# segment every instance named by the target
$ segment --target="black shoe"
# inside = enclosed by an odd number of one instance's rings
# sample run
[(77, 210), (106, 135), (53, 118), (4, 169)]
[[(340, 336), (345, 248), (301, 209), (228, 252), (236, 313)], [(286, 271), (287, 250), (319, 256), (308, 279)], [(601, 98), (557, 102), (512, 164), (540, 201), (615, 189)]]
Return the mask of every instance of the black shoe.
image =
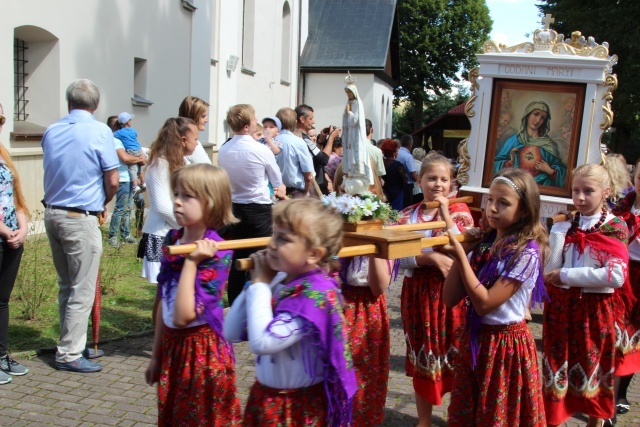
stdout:
[(612, 418), (608, 419), (604, 419), (603, 422), (602, 427), (613, 427), (615, 426), (617, 422), (617, 418), (615, 416)]
[(621, 415), (624, 414), (628, 413), (630, 409), (630, 405), (627, 399), (619, 399), (616, 405), (616, 413)]
[(85, 358), (81, 356), (81, 357), (71, 362), (66, 363), (56, 362), (55, 365), (56, 369), (66, 371), (76, 372), (83, 373), (89, 373), (98, 372), (102, 370), (102, 365), (97, 363), (92, 362)]

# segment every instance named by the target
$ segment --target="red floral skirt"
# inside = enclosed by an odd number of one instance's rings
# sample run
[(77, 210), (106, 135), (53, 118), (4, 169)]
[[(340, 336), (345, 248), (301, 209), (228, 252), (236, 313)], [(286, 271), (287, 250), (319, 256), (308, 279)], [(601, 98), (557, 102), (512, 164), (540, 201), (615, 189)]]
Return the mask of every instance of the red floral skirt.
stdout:
[(236, 378), (232, 347), (214, 332), (207, 324), (189, 328), (175, 329), (164, 327), (162, 338), (162, 353), (161, 369), (158, 390), (158, 426), (239, 426), (241, 421), (241, 407), (236, 391)]
[(436, 267), (426, 267), (413, 270), (413, 277), (405, 277), (401, 295), (401, 313), (407, 348), (405, 368), (406, 375), (413, 377), (414, 390), (432, 405), (440, 405), (444, 394), (451, 390), (454, 368), (459, 351), (461, 333), (464, 327), (465, 310), (463, 302), (453, 308), (447, 308), (442, 299), (442, 289), (444, 277)]
[(479, 352), (475, 368), (472, 367), (472, 357), (466, 333), (456, 369), (448, 414), (447, 426), (454, 427), (490, 426), (494, 427), (533, 426), (546, 426), (545, 411), (542, 394), (537, 352), (534, 338), (525, 321), (510, 325), (482, 325), (479, 335)]
[(548, 423), (554, 425), (561, 424), (577, 412), (599, 418), (612, 418), (614, 414), (613, 385), (615, 342), (613, 294), (582, 293), (580, 288), (562, 289), (549, 284), (547, 290), (550, 301), (545, 303), (543, 318), (543, 359), (542, 363), (544, 400)]
[(354, 399), (351, 426), (356, 427), (378, 425), (384, 421), (384, 415), (390, 366), (390, 332), (389, 317), (387, 313), (386, 295), (382, 295), (376, 298), (368, 287), (354, 287), (343, 284), (342, 293), (345, 301), (344, 312), (347, 328), (349, 345), (352, 353), (358, 388)]
[(615, 376), (625, 376), (640, 371), (640, 262), (636, 261), (630, 261), (629, 266), (629, 275), (631, 287), (636, 300), (634, 307), (626, 307), (621, 298), (619, 298), (620, 292), (616, 288), (614, 301), (615, 313), (615, 321), (616, 343)]
[(327, 399), (324, 387), (324, 382), (305, 388), (287, 390), (271, 388), (263, 385), (256, 381), (251, 388), (244, 415), (243, 426), (270, 427), (319, 427), (327, 425)]

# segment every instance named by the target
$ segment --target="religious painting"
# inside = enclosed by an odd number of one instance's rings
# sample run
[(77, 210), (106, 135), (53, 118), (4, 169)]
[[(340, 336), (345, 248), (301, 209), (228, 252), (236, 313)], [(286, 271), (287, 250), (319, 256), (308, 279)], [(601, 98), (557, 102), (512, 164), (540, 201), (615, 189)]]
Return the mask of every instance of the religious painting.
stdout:
[(571, 172), (576, 166), (576, 160), (580, 138), (585, 92), (585, 84), (543, 82), (535, 81), (496, 79), (494, 83), (483, 180), (483, 186), (489, 186), (494, 175), (505, 167), (519, 167), (530, 172), (538, 184), (541, 194), (550, 196), (571, 197)]

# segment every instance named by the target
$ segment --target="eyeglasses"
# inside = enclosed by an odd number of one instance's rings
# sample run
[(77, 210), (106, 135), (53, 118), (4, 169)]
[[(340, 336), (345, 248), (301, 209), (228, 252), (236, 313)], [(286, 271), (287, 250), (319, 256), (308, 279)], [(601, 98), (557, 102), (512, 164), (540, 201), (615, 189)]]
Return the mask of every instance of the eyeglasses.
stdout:
[(6, 118), (4, 116), (0, 115), (0, 126), (3, 126), (5, 124), (6, 120)]

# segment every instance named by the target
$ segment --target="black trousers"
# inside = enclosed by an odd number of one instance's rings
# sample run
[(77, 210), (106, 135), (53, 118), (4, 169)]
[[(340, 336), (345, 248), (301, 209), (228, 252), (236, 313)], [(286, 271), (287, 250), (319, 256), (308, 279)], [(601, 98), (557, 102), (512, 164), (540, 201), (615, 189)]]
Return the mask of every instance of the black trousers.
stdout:
[[(271, 236), (273, 232), (272, 213), (272, 205), (262, 204), (234, 204), (232, 205), (233, 215), (241, 221), (230, 226), (226, 231), (222, 233), (226, 239), (241, 239)], [(248, 271), (237, 271), (234, 264), (236, 259), (247, 258), (253, 253), (263, 248), (255, 248), (251, 249), (234, 250), (233, 262), (230, 271), (227, 290), (229, 302), (230, 306), (241, 292), (245, 283), (250, 277)]]
[(8, 343), (9, 302), (11, 293), (13, 289), (18, 272), (22, 255), (24, 250), (24, 246), (14, 249), (10, 248), (5, 242), (0, 242), (0, 356), (7, 355)]

